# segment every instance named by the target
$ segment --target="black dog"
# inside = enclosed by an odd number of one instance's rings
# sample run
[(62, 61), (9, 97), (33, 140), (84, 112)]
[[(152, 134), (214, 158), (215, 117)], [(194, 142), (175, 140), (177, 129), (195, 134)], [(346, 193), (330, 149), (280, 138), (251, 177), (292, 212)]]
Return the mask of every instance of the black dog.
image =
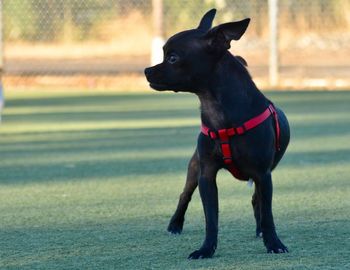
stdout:
[(235, 57), (228, 51), (231, 40), (239, 40), (248, 26), (250, 19), (219, 25), (211, 29), (216, 10), (212, 9), (204, 15), (197, 29), (181, 32), (171, 37), (164, 46), (164, 60), (161, 64), (145, 69), (145, 74), (152, 88), (159, 91), (168, 90), (190, 92), (195, 93), (199, 98), (201, 105), (202, 132), (199, 134), (197, 148), (189, 163), (187, 178), (184, 190), (180, 197), (177, 209), (172, 218), (167, 230), (172, 233), (181, 233), (184, 221), (184, 216), (193, 193), (198, 184), (205, 214), (206, 226), (206, 237), (200, 249), (195, 251), (188, 256), (192, 259), (212, 257), (217, 246), (218, 222), (218, 197), (216, 181), (216, 176), (219, 169), (226, 168), (238, 179), (245, 180), (252, 179), (255, 184), (255, 190), (252, 201), (256, 223), (256, 236), (262, 236), (268, 252), (279, 253), (289, 252), (277, 236), (272, 213), (272, 182), (271, 173), (283, 156), (289, 142), (290, 133), (287, 119), (282, 111), (274, 106), (256, 87), (244, 65), (244, 59)]

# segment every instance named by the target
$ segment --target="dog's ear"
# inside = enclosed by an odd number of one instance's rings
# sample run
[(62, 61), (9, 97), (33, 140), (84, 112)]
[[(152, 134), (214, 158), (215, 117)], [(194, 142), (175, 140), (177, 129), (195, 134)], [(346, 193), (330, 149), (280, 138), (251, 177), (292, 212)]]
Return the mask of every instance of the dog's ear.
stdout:
[(225, 50), (230, 48), (230, 42), (233, 40), (239, 40), (241, 37), (245, 32), (249, 24), (250, 20), (250, 18), (248, 18), (243, 20), (234, 22), (226, 23), (217, 26), (208, 31), (206, 35), (206, 39), (209, 41), (209, 45), (212, 46), (220, 46), (220, 47), (224, 46)]
[(199, 27), (198, 25), (197, 29), (202, 30), (206, 32), (207, 31), (211, 28), (212, 24), (214, 18), (216, 13), (216, 9), (211, 9), (204, 15), (200, 22)]

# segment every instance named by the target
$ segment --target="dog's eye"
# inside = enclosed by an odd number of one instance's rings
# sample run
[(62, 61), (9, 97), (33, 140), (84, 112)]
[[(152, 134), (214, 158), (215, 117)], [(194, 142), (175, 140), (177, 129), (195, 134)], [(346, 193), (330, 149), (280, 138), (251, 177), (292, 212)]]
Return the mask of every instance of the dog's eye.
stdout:
[(172, 64), (176, 63), (179, 59), (179, 56), (175, 54), (170, 54), (167, 58), (167, 62), (171, 64)]

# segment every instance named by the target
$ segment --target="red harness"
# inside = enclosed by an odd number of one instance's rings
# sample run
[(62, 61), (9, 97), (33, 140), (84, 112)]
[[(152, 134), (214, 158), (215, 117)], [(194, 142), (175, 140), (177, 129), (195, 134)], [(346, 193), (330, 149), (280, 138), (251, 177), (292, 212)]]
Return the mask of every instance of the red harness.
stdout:
[(268, 108), (264, 112), (257, 116), (247, 121), (242, 126), (214, 131), (210, 129), (202, 123), (201, 131), (204, 135), (208, 136), (213, 139), (220, 139), (221, 149), (222, 153), (224, 162), (227, 168), (235, 178), (242, 180), (248, 180), (249, 178), (241, 173), (234, 164), (232, 160), (232, 155), (230, 147), (229, 138), (236, 135), (242, 135), (247, 131), (256, 127), (262, 123), (272, 115), (273, 115), (275, 123), (276, 141), (276, 149), (280, 151), (279, 139), (280, 141), (280, 129), (278, 120), (278, 116), (275, 108), (273, 104), (270, 104)]

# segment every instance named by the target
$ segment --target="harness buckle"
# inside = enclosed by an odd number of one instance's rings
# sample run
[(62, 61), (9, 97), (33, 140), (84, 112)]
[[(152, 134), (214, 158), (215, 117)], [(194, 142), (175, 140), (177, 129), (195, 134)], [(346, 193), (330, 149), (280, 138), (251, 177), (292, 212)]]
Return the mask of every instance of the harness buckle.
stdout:
[(268, 108), (271, 114), (273, 115), (277, 114), (275, 108), (273, 104), (270, 104)]
[(223, 160), (226, 165), (232, 164), (232, 157), (223, 157)]

